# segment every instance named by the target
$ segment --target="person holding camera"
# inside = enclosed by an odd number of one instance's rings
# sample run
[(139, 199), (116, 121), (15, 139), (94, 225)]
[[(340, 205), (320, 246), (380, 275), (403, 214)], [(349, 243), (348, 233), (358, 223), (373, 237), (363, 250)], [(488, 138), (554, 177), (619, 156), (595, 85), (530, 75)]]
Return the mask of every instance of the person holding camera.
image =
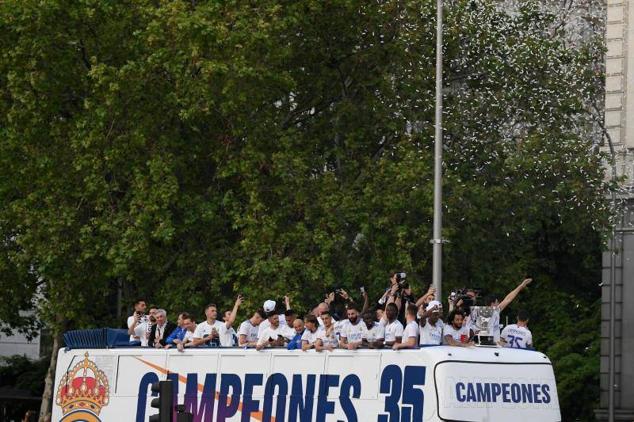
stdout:
[(211, 302), (205, 308), (205, 313), (206, 319), (203, 323), (198, 324), (194, 333), (194, 337), (192, 347), (196, 347), (204, 345), (209, 346), (220, 346), (220, 331), (225, 323), (217, 320), (217, 306)]
[(142, 346), (147, 346), (147, 333), (149, 330), (149, 322), (148, 317), (145, 313), (147, 308), (146, 301), (142, 299), (138, 299), (134, 304), (134, 314), (127, 318), (128, 333), (130, 336), (130, 341), (140, 341)]

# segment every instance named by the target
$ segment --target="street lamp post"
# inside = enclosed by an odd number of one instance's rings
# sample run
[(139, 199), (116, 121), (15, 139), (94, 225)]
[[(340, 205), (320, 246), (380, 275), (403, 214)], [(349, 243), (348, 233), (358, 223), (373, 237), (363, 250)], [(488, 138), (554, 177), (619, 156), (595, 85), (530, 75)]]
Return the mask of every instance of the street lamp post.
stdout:
[(443, 4), (442, 0), (437, 0), (437, 18), (436, 27), (437, 31), (436, 40), (436, 95), (435, 118), (434, 172), (434, 205), (433, 238), (431, 242), (433, 245), (433, 263), (432, 284), (436, 291), (436, 298), (442, 298), (442, 187), (442, 154), (443, 150), (442, 137), (442, 90), (443, 84), (442, 63), (443, 59), (442, 46), (443, 10)]

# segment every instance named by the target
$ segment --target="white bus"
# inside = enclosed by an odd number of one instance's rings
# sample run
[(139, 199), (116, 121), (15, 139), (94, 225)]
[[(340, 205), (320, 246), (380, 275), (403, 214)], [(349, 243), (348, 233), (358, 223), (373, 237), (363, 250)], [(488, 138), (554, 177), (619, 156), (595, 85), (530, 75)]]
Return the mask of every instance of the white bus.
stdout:
[(439, 346), (410, 350), (368, 350), (323, 352), (276, 349), (257, 351), (250, 349), (200, 348), (185, 351), (139, 348), (88, 349), (60, 350), (57, 364), (53, 421), (143, 422), (158, 411), (151, 407), (151, 384), (160, 380), (174, 379), (176, 402), (184, 405), (197, 422), (287, 422), (332, 421), (361, 422), (473, 421), (556, 422), (561, 420), (555, 378), (550, 360), (540, 352), (504, 348), (484, 347), (465, 348)]

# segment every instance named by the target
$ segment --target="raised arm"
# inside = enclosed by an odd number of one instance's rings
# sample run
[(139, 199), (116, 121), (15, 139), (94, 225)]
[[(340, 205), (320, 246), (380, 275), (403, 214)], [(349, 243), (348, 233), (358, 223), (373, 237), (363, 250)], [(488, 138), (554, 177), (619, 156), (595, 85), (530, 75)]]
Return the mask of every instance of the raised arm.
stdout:
[(430, 295), (435, 295), (436, 290), (434, 287), (430, 285), (427, 292), (420, 298), (419, 298), (415, 304), (418, 307), (420, 307)]
[(520, 283), (514, 290), (507, 294), (507, 295), (498, 306), (499, 306), (500, 311), (504, 310), (517, 296), (518, 294), (532, 282), (532, 278), (527, 278)]
[(369, 298), (367, 293), (368, 292), (364, 290), (362, 294), (364, 299), (364, 301), (362, 309), (361, 314), (362, 315), (366, 312), (369, 307)]
[(225, 325), (227, 329), (231, 328), (231, 327), (234, 322), (236, 318), (237, 312), (243, 300), (242, 296), (240, 295), (239, 294), (234, 304), (234, 306), (227, 320), (226, 322), (225, 320)]
[(284, 295), (285, 306), (287, 311), (291, 309), (290, 300), (289, 296), (287, 294), (285, 297)]

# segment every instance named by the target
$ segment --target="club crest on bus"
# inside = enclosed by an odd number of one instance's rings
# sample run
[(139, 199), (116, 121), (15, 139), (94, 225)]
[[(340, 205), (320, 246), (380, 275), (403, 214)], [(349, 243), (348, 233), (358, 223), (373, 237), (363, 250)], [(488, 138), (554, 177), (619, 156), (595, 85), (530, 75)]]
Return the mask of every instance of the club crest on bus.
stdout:
[(83, 360), (77, 363), (71, 370), (64, 374), (59, 383), (56, 400), (56, 404), (62, 408), (63, 417), (60, 422), (82, 421), (91, 422), (100, 422), (98, 415), (103, 407), (108, 405), (109, 399), (109, 385), (107, 377), (88, 356), (86, 351)]

